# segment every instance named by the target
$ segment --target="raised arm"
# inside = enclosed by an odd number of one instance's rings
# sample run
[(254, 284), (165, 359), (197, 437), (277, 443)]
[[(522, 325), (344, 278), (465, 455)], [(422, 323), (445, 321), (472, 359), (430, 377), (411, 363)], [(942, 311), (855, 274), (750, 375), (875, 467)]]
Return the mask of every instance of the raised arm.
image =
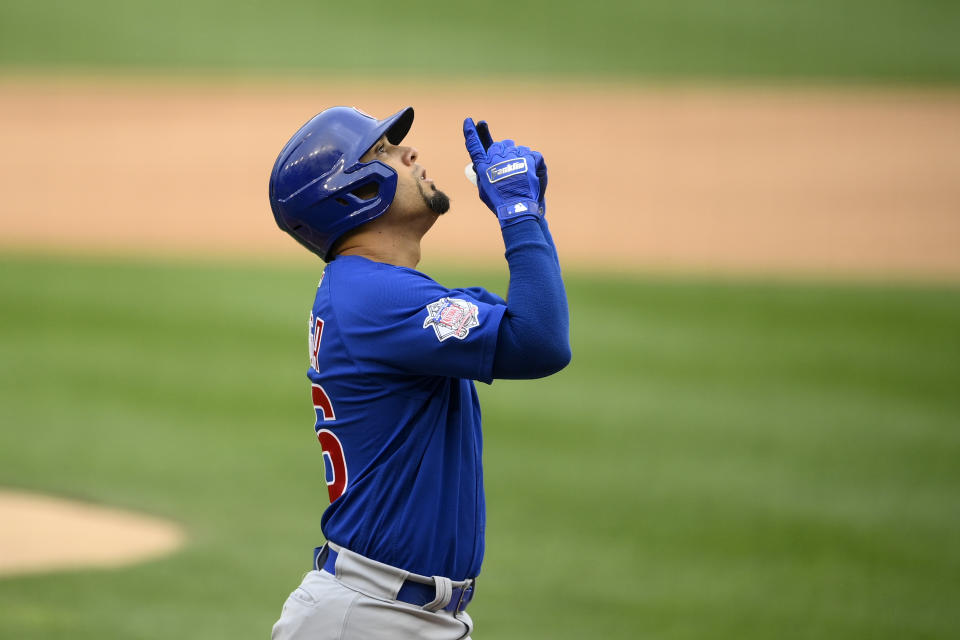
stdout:
[(571, 359), (568, 306), (557, 255), (543, 218), (546, 181), (546, 167), (541, 154), (526, 147), (515, 145), (512, 140), (493, 141), (485, 122), (476, 125), (469, 117), (464, 123), (465, 142), (476, 172), (480, 198), (496, 215), (501, 226), (510, 273), (507, 308), (500, 325), (493, 369), (494, 378), (534, 378), (547, 376), (564, 368)]

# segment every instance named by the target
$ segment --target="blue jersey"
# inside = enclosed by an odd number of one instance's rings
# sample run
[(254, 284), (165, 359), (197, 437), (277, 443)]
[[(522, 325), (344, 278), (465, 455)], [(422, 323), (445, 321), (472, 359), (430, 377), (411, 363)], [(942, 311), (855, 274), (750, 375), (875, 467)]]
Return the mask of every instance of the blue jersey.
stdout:
[(482, 443), (480, 406), (473, 380), (491, 382), (499, 327), (506, 308), (504, 300), (480, 288), (448, 290), (421, 272), (353, 256), (340, 256), (325, 268), (310, 316), (310, 381), (331, 504), (323, 514), (321, 525), (326, 539), (375, 560), (422, 575), (441, 575), (457, 580), (476, 577), (480, 570), (484, 549), (485, 506), (481, 459)]

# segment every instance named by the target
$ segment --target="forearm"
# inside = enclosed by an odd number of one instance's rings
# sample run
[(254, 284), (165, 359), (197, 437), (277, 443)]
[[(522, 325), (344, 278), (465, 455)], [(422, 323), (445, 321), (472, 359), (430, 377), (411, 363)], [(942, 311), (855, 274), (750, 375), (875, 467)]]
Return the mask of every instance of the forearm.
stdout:
[(538, 378), (557, 372), (569, 363), (571, 356), (569, 341), (569, 319), (566, 295), (555, 250), (539, 222), (531, 219), (502, 228), (510, 274), (506, 313), (501, 321), (493, 369), (495, 378)]
[(545, 240), (549, 245), (552, 251), (554, 259), (559, 264), (558, 253), (545, 216), (542, 216), (537, 220)]

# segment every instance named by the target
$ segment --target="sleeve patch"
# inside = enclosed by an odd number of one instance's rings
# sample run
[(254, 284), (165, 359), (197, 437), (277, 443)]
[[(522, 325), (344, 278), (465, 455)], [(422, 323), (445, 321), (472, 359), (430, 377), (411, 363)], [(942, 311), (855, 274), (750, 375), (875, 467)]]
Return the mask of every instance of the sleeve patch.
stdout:
[(479, 310), (477, 305), (462, 299), (445, 297), (426, 306), (427, 316), (423, 324), (423, 329), (432, 326), (440, 343), (451, 337), (461, 340), (467, 337), (471, 328), (479, 326)]

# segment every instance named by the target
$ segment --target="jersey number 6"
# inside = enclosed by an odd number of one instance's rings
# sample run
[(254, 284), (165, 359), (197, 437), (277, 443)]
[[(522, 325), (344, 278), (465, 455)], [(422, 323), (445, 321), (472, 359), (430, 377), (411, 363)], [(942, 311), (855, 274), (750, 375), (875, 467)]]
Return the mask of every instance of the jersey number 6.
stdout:
[[(331, 504), (341, 496), (347, 487), (348, 476), (345, 457), (341, 442), (331, 430), (321, 429), (316, 433), (323, 452), (326, 480)], [(317, 414), (318, 428), (320, 423), (336, 419), (331, 399), (320, 384), (312, 384), (312, 397), (314, 408)], [(318, 354), (324, 323), (322, 319), (316, 317), (311, 343), (311, 366), (318, 371)]]
[(331, 503), (341, 496), (346, 487), (348, 478), (346, 463), (342, 446), (340, 441), (334, 433), (326, 429), (318, 431), (318, 439), (322, 447), (326, 474), (326, 482)]

